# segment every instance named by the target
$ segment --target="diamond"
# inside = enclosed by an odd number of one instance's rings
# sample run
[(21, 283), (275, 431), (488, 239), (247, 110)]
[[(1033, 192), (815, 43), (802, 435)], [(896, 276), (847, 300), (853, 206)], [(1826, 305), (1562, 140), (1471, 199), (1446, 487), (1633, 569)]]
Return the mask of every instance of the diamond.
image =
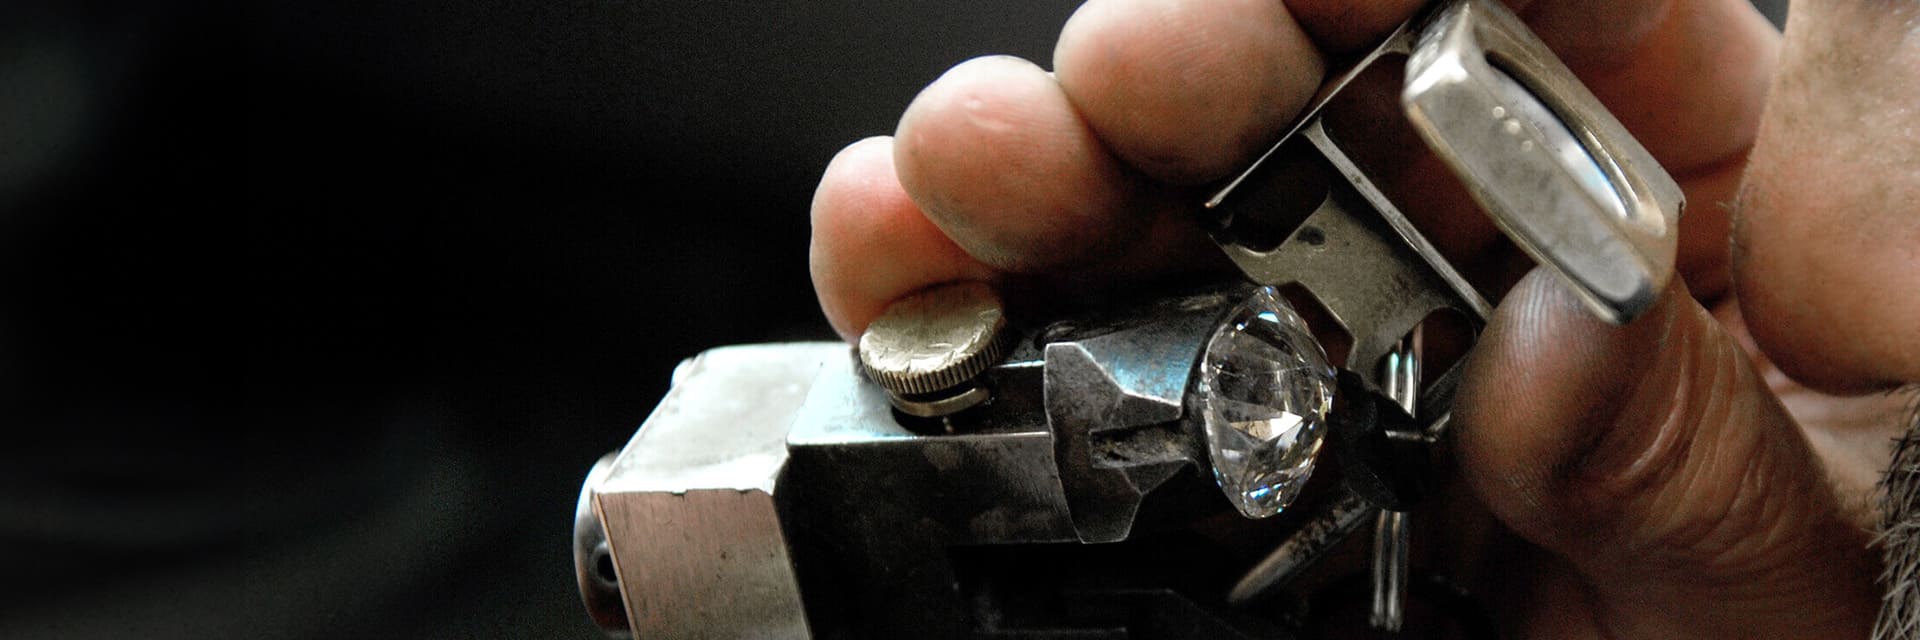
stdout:
[(1216, 481), (1236, 508), (1248, 518), (1265, 518), (1279, 513), (1296, 498), (1311, 473), (1323, 440), (1327, 415), (1331, 406), (1334, 373), (1323, 350), (1300, 317), (1272, 287), (1263, 287), (1235, 307), (1210, 337), (1202, 359), (1197, 390)]

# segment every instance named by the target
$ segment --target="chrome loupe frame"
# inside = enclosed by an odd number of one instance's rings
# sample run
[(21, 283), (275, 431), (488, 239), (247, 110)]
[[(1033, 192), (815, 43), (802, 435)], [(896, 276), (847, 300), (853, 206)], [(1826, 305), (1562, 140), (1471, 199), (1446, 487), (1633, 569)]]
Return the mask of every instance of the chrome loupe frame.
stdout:
[[(1522, 22), (1501, 6), (1478, 0), (1442, 4), (1421, 29), (1410, 56), (1401, 102), (1412, 125), (1440, 159), (1450, 167), (1503, 231), (1534, 259), (1561, 274), (1598, 315), (1615, 324), (1629, 321), (1651, 305), (1674, 272), (1679, 218), (1685, 201), (1678, 184)], [(1558, 157), (1550, 133), (1518, 116), (1529, 97), (1539, 100), (1568, 129), (1620, 201), (1607, 203), (1579, 183), (1584, 170)], [(1514, 96), (1509, 78), (1531, 95)]]

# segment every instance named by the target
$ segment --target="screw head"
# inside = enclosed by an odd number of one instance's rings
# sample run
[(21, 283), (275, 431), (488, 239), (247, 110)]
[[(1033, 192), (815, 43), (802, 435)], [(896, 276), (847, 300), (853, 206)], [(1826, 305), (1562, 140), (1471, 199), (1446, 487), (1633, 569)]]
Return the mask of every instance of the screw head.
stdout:
[[(960, 282), (925, 289), (893, 303), (864, 331), (857, 348), (865, 375), (894, 395), (898, 407), (903, 396), (920, 397), (968, 391), (969, 382), (1005, 357), (1013, 339), (1000, 296), (983, 282)], [(926, 404), (909, 400), (910, 404)]]

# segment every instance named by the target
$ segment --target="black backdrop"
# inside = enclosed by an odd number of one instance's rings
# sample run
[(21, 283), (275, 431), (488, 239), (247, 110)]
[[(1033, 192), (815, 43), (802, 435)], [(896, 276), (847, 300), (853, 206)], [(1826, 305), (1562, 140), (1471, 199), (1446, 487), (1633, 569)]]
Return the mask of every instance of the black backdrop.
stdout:
[(976, 54), (1010, 53), (1044, 61), (1072, 2), (820, 3), (479, 0), (462, 3), (13, 2), (0, 9), (0, 400), (7, 440), (0, 461), (0, 638), (593, 637), (573, 593), (567, 535), (578, 481), (593, 458), (620, 445), (661, 395), (674, 362), (705, 347), (738, 342), (829, 337), (805, 276), (806, 214), (814, 180), (834, 151), (858, 137), (887, 133), (914, 92), (948, 66)]
[(460, 3), (10, 3), (0, 11), (0, 372), (11, 444), (0, 446), (0, 637), (594, 637), (574, 595), (567, 537), (578, 483), (593, 458), (622, 444), (663, 392), (673, 364), (703, 348), (727, 343), (829, 337), (806, 276), (807, 208), (814, 182), (835, 150), (862, 136), (888, 133), (913, 93), (949, 65), (974, 55), (1004, 51), (1044, 60), (1070, 4), (1001, 2), (951, 4), (488, 0)]

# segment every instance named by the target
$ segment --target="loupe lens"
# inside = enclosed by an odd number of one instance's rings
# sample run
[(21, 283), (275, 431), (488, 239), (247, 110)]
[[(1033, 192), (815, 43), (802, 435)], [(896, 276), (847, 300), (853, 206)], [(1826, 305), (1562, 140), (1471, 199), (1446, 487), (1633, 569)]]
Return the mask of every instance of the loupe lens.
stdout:
[[(1620, 195), (1593, 155), (1555, 112), (1528, 89), (1497, 66), (1493, 66), (1492, 84), (1502, 96), (1502, 100), (1507, 106), (1494, 108), (1493, 117), (1503, 119), (1503, 127), (1508, 133), (1519, 137), (1522, 151), (1530, 151), (1536, 139), (1544, 143), (1546, 152), (1570, 170), (1580, 187), (1607, 211), (1617, 217), (1626, 218), (1627, 209)], [(1529, 128), (1536, 136), (1521, 136)]]

